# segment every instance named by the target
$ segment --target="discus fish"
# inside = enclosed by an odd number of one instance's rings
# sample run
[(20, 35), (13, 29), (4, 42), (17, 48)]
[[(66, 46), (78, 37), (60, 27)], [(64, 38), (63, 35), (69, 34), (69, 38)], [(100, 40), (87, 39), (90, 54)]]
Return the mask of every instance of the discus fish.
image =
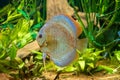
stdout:
[(47, 22), (43, 26), (40, 30), (38, 34), (36, 39), (40, 47), (41, 51), (42, 53), (43, 51), (43, 59), (44, 61), (47, 54), (53, 62), (58, 66), (63, 67), (69, 65), (73, 60), (74, 62), (75, 58), (79, 55), (76, 52), (76, 45), (77, 37), (82, 33), (82, 29), (76, 21), (70, 17), (66, 15), (59, 15), (55, 16)]

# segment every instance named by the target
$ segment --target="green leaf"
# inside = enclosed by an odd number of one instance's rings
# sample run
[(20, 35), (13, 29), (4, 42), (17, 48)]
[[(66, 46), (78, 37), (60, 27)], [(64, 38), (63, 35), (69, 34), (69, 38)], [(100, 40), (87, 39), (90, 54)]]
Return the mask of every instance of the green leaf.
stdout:
[(1, 64), (7, 68), (17, 69), (18, 65), (18, 62), (17, 64), (15, 60), (9, 60), (5, 59), (7, 60), (0, 60), (0, 64)]
[(31, 50), (31, 51), (33, 54), (42, 55), (42, 53), (34, 50)]
[(82, 71), (84, 71), (85, 67), (85, 61), (83, 60), (79, 61), (78, 62), (80, 66)]
[(92, 68), (94, 68), (94, 63), (87, 63), (87, 65), (88, 65)]
[(107, 72), (112, 74), (114, 71), (115, 70), (107, 66), (101, 65), (99, 65), (96, 70), (96, 71), (100, 71), (103, 70), (107, 71)]
[(102, 52), (105, 50), (100, 50), (102, 51), (97, 51), (93, 53), (92, 54), (96, 57)]
[(38, 32), (33, 31), (31, 32), (30, 33), (32, 37), (32, 39), (36, 39), (37, 33)]
[(8, 11), (12, 9), (11, 4), (9, 4), (5, 6), (1, 9), (0, 8), (0, 12), (1, 16), (2, 16), (8, 13)]
[(19, 29), (18, 36), (20, 38), (21, 38), (25, 35), (26, 35), (29, 29), (33, 23), (32, 19), (31, 21), (24, 20), (26, 19), (21, 19), (17, 25)]
[(85, 51), (85, 52), (90, 53), (94, 51), (96, 49), (94, 48), (87, 48)]
[[(3, 46), (1, 41), (0, 39), (0, 49), (4, 47)], [(1, 35), (0, 34), (0, 38), (1, 40)]]
[(63, 69), (63, 73), (64, 71), (67, 72), (72, 72), (76, 70), (76, 68), (72, 66), (69, 66)]
[[(33, 31), (33, 32), (26, 33), (25, 35), (17, 40), (17, 47), (20, 48), (21, 48), (28, 43), (34, 40), (35, 39), (36, 39), (37, 32)], [(21, 34), (21, 36), (22, 36), (22, 35)]]
[(20, 40), (17, 44), (18, 49), (19, 48), (22, 48), (26, 43), (27, 45), (27, 43), (26, 39), (20, 39)]
[(23, 61), (20, 65), (17, 66), (21, 69), (22, 69), (25, 64)]
[(120, 51), (114, 51), (116, 57), (119, 62), (120, 60)]
[(22, 14), (25, 18), (25, 19), (29, 20), (29, 15), (24, 11), (20, 9), (17, 10), (17, 11)]
[(33, 30), (41, 28), (43, 24), (43, 22), (41, 22), (35, 25), (31, 28)]
[(120, 2), (120, 0), (115, 0), (116, 2)]
[(90, 62), (90, 61), (94, 61), (96, 59), (92, 56), (88, 57), (86, 57), (87, 59), (86, 60)]
[(43, 54), (40, 52), (34, 50), (30, 51), (34, 54), (38, 54), (34, 57), (37, 59), (42, 60), (43, 58)]
[(13, 59), (11, 60), (15, 59), (17, 51), (17, 49), (14, 45), (10, 47), (10, 49), (9, 53), (10, 59)]
[(5, 56), (5, 52), (2, 51), (0, 54), (0, 59), (4, 57)]
[(9, 70), (5, 68), (1, 63), (0, 66), (0, 72), (7, 73), (9, 73)]
[(5, 21), (1, 24), (9, 23), (7, 22), (13, 21), (17, 19), (20, 19), (21, 18), (21, 14), (16, 14), (13, 16), (9, 16), (6, 21)]
[(34, 57), (37, 59), (40, 60), (44, 59), (42, 57), (42, 55), (38, 55)]
[(26, 6), (24, 6), (25, 0), (21, 0), (20, 2), (20, 6), (19, 4), (18, 9), (24, 9), (22, 8)]
[(118, 44), (118, 47), (120, 47), (120, 44)]

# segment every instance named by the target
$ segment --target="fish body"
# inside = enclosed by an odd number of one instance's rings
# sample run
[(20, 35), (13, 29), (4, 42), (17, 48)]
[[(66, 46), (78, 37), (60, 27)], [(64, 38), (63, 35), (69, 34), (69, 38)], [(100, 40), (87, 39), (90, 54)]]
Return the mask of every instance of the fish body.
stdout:
[(56, 16), (49, 20), (40, 30), (37, 37), (37, 41), (40, 47), (42, 52), (45, 54), (47, 54), (54, 63), (58, 66), (64, 67), (65, 66), (69, 64), (77, 57), (76, 48), (77, 38), (80, 33), (81, 35), (82, 30), (81, 27), (75, 26), (78, 25), (72, 18), (65, 15), (59, 15), (57, 16)]

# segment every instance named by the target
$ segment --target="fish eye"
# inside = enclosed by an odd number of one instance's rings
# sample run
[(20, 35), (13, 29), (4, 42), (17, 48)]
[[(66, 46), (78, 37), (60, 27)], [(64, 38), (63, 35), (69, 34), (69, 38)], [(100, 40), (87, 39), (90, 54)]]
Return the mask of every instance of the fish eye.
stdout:
[(42, 38), (42, 34), (39, 34), (39, 38)]

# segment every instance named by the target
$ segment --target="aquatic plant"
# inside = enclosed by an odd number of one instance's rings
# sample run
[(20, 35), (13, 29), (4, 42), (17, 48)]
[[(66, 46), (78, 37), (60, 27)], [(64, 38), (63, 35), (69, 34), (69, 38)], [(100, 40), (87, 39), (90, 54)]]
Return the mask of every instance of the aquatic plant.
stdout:
[[(17, 50), (23, 47), (27, 44), (31, 42), (36, 39), (37, 31), (43, 24), (44, 22), (45, 21), (41, 18), (40, 13), (37, 9), (36, 2), (36, 0), (18, 0), (17, 4), (16, 1), (12, 0), (11, 1), (10, 3), (9, 3), (1, 9), (0, 10), (0, 44), (0, 72), (9, 74), (13, 76), (15, 77), (13, 78), (25, 78), (25, 74), (26, 75), (30, 74), (30, 71), (34, 71), (32, 72), (35, 73), (39, 67), (42, 67), (39, 65), (43, 65), (39, 62), (38, 64), (36, 61), (31, 60), (32, 58), (28, 61), (27, 62), (22, 59), (18, 56), (16, 56), (17, 52)], [(35, 64), (33, 68), (32, 66), (32, 69), (27, 69), (31, 67), (33, 64), (33, 63)], [(39, 7), (39, 4), (38, 5)]]
[[(115, 57), (114, 54), (114, 50), (118, 50), (119, 52), (119, 47), (118, 47), (120, 40), (119, 34), (118, 33), (120, 29), (118, 25), (119, 25), (119, 19), (116, 17), (120, 16), (120, 11), (119, 13), (120, 7), (118, 6), (120, 3), (120, 1), (116, 0), (112, 1), (108, 0), (109, 1), (101, 0), (83, 0), (77, 1), (69, 0), (69, 2), (74, 9), (75, 13), (75, 17), (79, 22), (81, 25), (84, 32), (83, 33), (88, 40), (88, 48), (94, 48), (100, 50), (100, 53), (95, 57), (90, 57), (91, 58), (93, 58), (92, 65), (95, 65), (94, 60), (98, 59), (97, 60), (96, 62), (100, 62), (98, 61), (102, 59), (101, 58), (110, 58), (111, 59), (110, 56)], [(81, 68), (83, 71), (85, 67), (86, 65), (87, 67), (87, 61), (89, 60), (89, 56), (84, 59), (84, 57), (82, 62), (78, 61), (78, 64), (79, 62), (80, 66), (85, 66)], [(87, 26), (82, 22), (81, 18), (78, 13), (80, 13), (77, 11), (81, 11), (85, 13), (85, 18), (87, 22)], [(88, 52), (82, 54), (87, 56), (87, 54)], [(101, 68), (108, 70), (106, 69), (110, 67), (103, 68), (103, 67)], [(80, 56), (81, 59), (84, 56)], [(90, 64), (88, 68), (92, 66)], [(93, 51), (93, 53), (96, 52), (98, 51)], [(92, 53), (88, 54), (91, 55), (92, 55)], [(101, 51), (102, 49), (103, 51), (102, 53)], [(75, 7), (77, 6), (78, 8)], [(91, 70), (87, 71), (88, 72)], [(98, 57), (102, 57), (100, 58)], [(113, 60), (109, 60), (111, 61)]]
[[(80, 38), (84, 37), (88, 39), (88, 48), (82, 52), (77, 49), (75, 50), (78, 52), (79, 56), (78, 60), (72, 64), (62, 68), (58, 67), (50, 62), (48, 56), (46, 61), (46, 65), (44, 67), (42, 60), (42, 53), (37, 51), (32, 51), (32, 55), (28, 56), (23, 59), (16, 57), (17, 50), (23, 47), (30, 42), (31, 42), (35, 39), (39, 29), (42, 27), (46, 18), (46, 0), (19, 0), (16, 2), (15, 0), (11, 0), (9, 4), (0, 9), (0, 72), (6, 73), (17, 78), (22, 78), (20, 79), (27, 78), (31, 78), (39, 76), (42, 72), (43, 71), (48, 70), (48, 71), (52, 69), (52, 70), (60, 72), (77, 72), (78, 74), (81, 72), (87, 73), (91, 74), (98, 71), (104, 70), (109, 73), (116, 73), (118, 69), (119, 70), (120, 66), (118, 66), (120, 61), (120, 26), (119, 28), (120, 22), (120, 17), (119, 19), (120, 13), (120, 8), (118, 5), (120, 4), (120, 0), (111, 0), (113, 1), (107, 0), (70, 0), (68, 1), (72, 7), (73, 7), (75, 12), (74, 16), (78, 21), (82, 27), (83, 31), (82, 35), (78, 38)], [(85, 13), (86, 20), (87, 22), (87, 26), (84, 25), (79, 15), (78, 14), (79, 10)], [(103, 64), (97, 64), (101, 62), (102, 61), (111, 63), (109, 65)]]

